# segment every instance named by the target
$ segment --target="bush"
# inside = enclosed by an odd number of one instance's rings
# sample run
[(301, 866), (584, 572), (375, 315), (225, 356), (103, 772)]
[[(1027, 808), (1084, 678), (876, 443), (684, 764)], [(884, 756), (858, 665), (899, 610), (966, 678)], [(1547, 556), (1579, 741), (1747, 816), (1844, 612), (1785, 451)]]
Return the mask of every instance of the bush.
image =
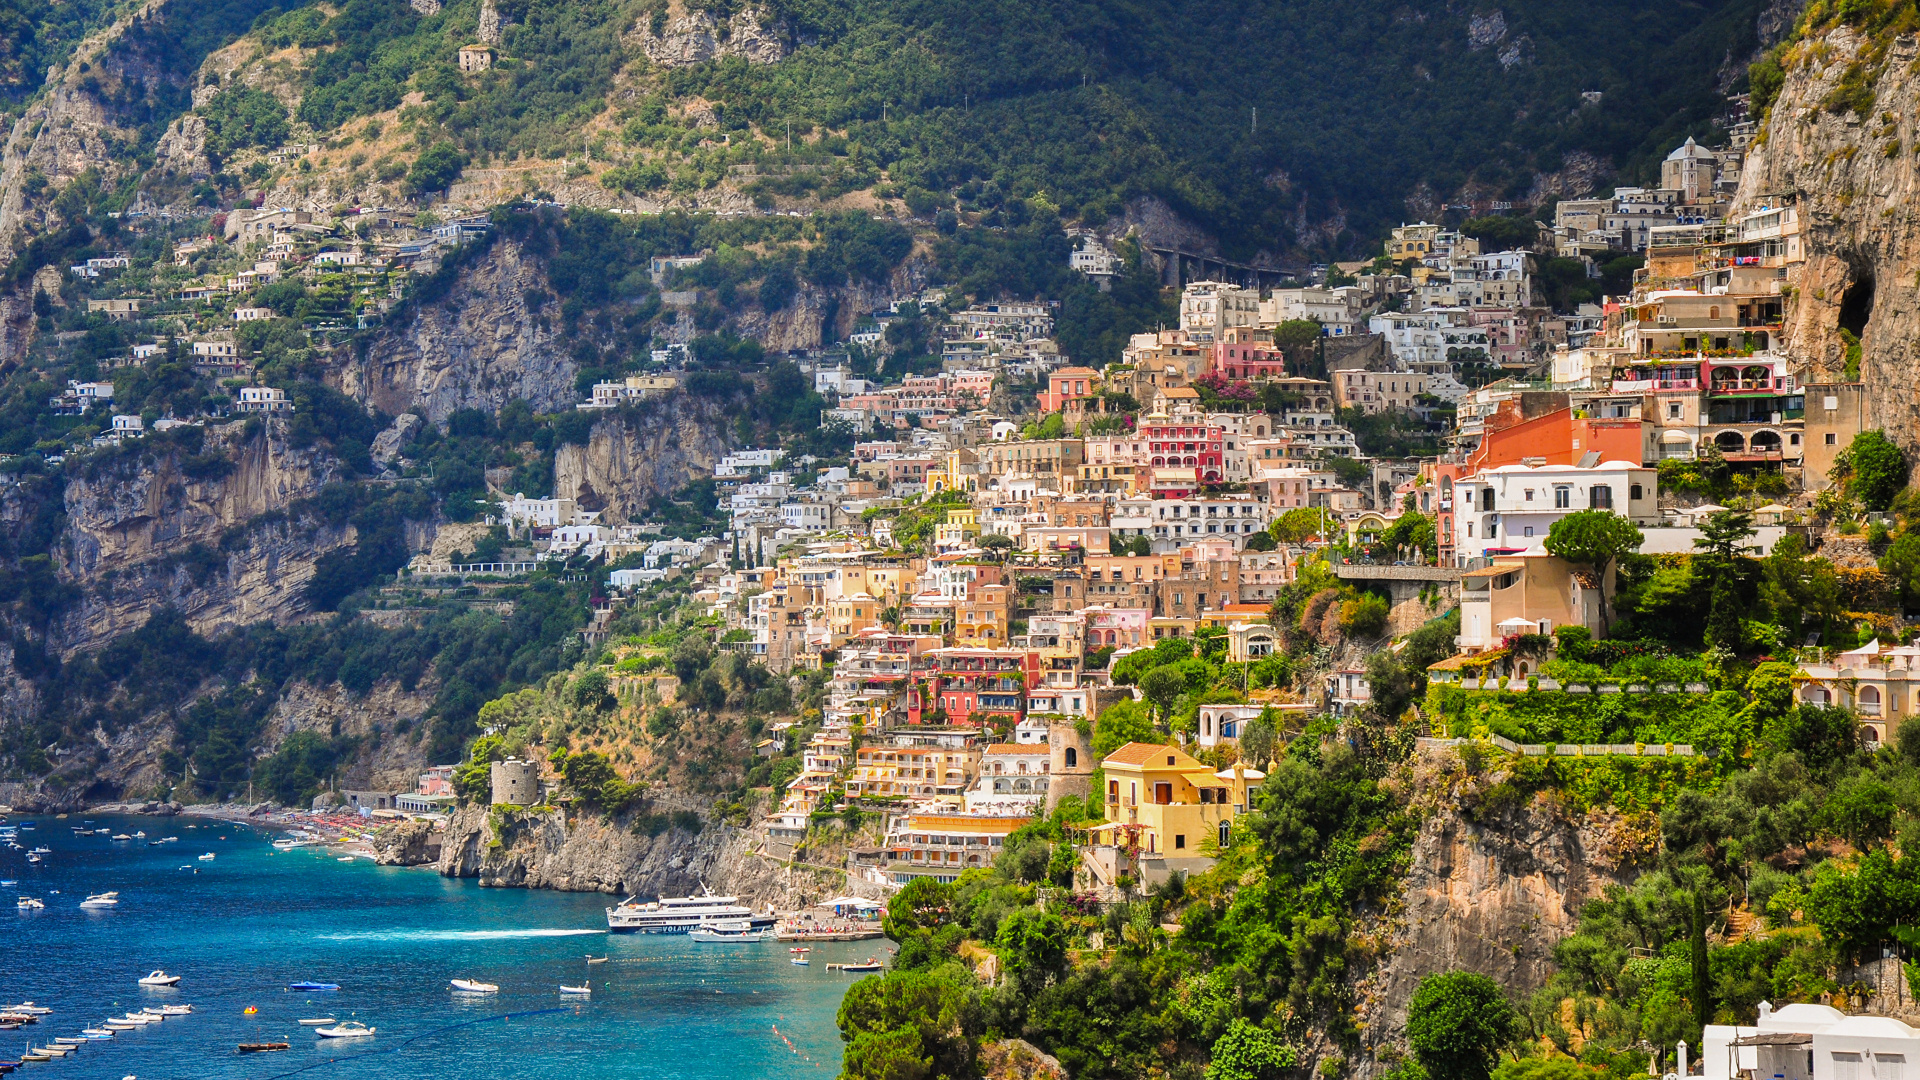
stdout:
[(407, 176), (408, 187), (415, 193), (427, 193), (443, 191), (458, 177), (468, 163), (468, 158), (449, 142), (438, 142), (429, 147), (416, 159)]

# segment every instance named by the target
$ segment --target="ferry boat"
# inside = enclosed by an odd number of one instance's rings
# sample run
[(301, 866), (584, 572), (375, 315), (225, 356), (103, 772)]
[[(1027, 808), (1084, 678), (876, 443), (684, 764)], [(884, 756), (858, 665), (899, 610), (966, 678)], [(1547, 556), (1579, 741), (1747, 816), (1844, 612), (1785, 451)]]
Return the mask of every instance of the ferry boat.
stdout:
[(773, 914), (757, 915), (739, 903), (736, 896), (716, 896), (702, 886), (705, 894), (697, 897), (663, 898), (647, 904), (631, 897), (606, 910), (610, 933), (628, 932), (686, 934), (706, 923), (721, 920), (747, 920), (750, 930), (773, 930), (777, 920)]

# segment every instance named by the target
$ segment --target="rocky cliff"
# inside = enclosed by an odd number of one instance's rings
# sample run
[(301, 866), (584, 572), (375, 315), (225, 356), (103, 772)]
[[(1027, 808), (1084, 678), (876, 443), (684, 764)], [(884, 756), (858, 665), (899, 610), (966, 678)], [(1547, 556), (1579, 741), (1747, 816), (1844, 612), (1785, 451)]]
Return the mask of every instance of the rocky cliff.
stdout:
[[(477, 878), (483, 886), (538, 888), (640, 896), (689, 895), (706, 888), (738, 896), (750, 906), (796, 907), (846, 889), (844, 874), (798, 867), (790, 869), (752, 852), (758, 841), (753, 831), (705, 821), (697, 834), (674, 828), (651, 835), (622, 821), (566, 809), (497, 811), (484, 807), (466, 807), (455, 812), (437, 844), (423, 826), (411, 822), (384, 830), (376, 849), (378, 860), (387, 865), (434, 865), (443, 876)], [(693, 801), (677, 807), (674, 795), (659, 798), (653, 810), (696, 809)]]
[(1634, 877), (1633, 858), (1641, 851), (1636, 823), (1611, 813), (1571, 814), (1544, 795), (1522, 806), (1492, 812), (1483, 797), (1499, 777), (1470, 775), (1450, 749), (1421, 753), (1410, 775), (1395, 781), (1424, 813), (1403, 890), (1394, 908), (1366, 931), (1379, 959), (1356, 987), (1370, 1076), (1384, 1070), (1379, 1051), (1404, 1044), (1407, 1006), (1421, 979), (1435, 972), (1462, 969), (1488, 974), (1519, 999), (1543, 985), (1553, 972), (1552, 947), (1576, 929), (1581, 906), (1611, 883), (1624, 883)]
[(609, 414), (594, 425), (588, 445), (562, 445), (555, 452), (555, 495), (576, 500), (583, 507), (605, 510), (602, 521), (624, 523), (654, 497), (672, 493), (693, 480), (711, 475), (714, 464), (727, 452), (726, 419), (712, 405), (689, 396), (679, 395)]
[(1846, 348), (1837, 331), (1844, 328), (1860, 335), (1864, 346), (1860, 376), (1867, 388), (1868, 426), (1883, 427), (1913, 452), (1920, 444), (1920, 266), (1920, 215), (1913, 210), (1920, 195), (1920, 124), (1911, 105), (1920, 98), (1920, 73), (1913, 67), (1920, 45), (1912, 35), (1878, 41), (1844, 25), (1797, 42), (1784, 55), (1785, 82), (1766, 119), (1762, 139), (1746, 163), (1735, 215), (1797, 196), (1806, 256), (1804, 268), (1785, 284), (1792, 290), (1785, 327), (1789, 354), (1805, 364), (1808, 379), (1837, 379), (1844, 374)]
[(408, 307), (411, 314), (376, 338), (368, 349), (350, 359), (336, 376), (340, 389), (392, 415), (414, 410), (439, 423), (463, 407), (495, 412), (511, 399), (522, 398), (542, 413), (568, 409), (579, 399), (574, 386), (579, 368), (556, 339), (547, 316), (529, 309), (527, 296), (549, 296), (544, 271), (511, 241), (500, 241), (462, 268), (453, 287), (431, 302)]
[[(108, 461), (90, 464), (62, 477), (58, 496), (66, 525), (57, 544), (60, 577), (83, 591), (63, 616), (53, 638), (65, 654), (93, 648), (143, 623), (155, 608), (172, 605), (201, 632), (212, 632), (266, 619), (284, 621), (299, 611), (301, 588), (321, 555), (354, 541), (353, 528), (286, 513), (338, 475), (339, 463), (321, 452), (290, 445), (283, 421), (268, 421), (209, 428), (197, 454), (184, 446), (137, 446)], [(0, 522), (23, 519), (34, 511), (28, 499), (9, 500), (8, 493), (24, 491), (18, 482), (0, 493)]]

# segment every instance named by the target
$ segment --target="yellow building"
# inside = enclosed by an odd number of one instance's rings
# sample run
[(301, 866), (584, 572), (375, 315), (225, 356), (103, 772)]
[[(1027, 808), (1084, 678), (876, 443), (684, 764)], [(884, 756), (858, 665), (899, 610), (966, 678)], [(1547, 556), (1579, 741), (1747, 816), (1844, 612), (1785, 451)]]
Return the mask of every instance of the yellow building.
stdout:
[(1256, 795), (1265, 775), (1239, 764), (1217, 773), (1174, 746), (1130, 742), (1108, 755), (1101, 763), (1106, 783), (1105, 822), (1093, 831), (1111, 835), (1115, 844), (1137, 852), (1142, 860), (1182, 860), (1201, 857), (1202, 844), (1230, 844), (1230, 822)]
[(844, 596), (828, 602), (829, 631), (832, 638), (830, 648), (836, 648), (863, 629), (880, 625), (879, 613), (882, 609), (881, 601), (863, 592)]
[(989, 584), (974, 590), (972, 597), (955, 602), (956, 620), (954, 634), (956, 644), (999, 648), (1007, 643), (1009, 631), (1009, 608), (1011, 596), (1010, 590), (1005, 585)]
[(947, 510), (945, 522), (935, 526), (934, 536), (936, 548), (946, 550), (972, 546), (981, 534), (977, 509), (968, 507)]

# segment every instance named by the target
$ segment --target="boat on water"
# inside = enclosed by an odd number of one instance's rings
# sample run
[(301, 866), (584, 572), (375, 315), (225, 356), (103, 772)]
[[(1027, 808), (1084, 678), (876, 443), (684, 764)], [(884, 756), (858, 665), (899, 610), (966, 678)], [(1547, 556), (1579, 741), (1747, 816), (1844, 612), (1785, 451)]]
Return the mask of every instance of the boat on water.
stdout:
[(141, 1026), (141, 1025), (121, 1020), (112, 1020), (103, 1023), (102, 1027), (111, 1032), (134, 1030)]
[(772, 935), (772, 930), (755, 930), (748, 919), (726, 919), (705, 921), (687, 934), (690, 941), (712, 943), (753, 943), (765, 940)]
[(321, 1037), (330, 1038), (345, 1038), (373, 1036), (377, 1029), (369, 1027), (356, 1021), (347, 1021), (330, 1027), (319, 1027), (315, 1029), (315, 1034)]
[(66, 1036), (54, 1038), (54, 1043), (58, 1045), (67, 1046), (78, 1046), (83, 1045), (90, 1040), (82, 1036)]
[(326, 1017), (322, 1018), (314, 1018), (300, 1019), (296, 1022), (301, 1026), (310, 1027), (318, 1027), (332, 1025), (337, 1022), (334, 1017)]
[(608, 956), (594, 957), (589, 954), (586, 957), (587, 964), (592, 965), (606, 963), (609, 958)]
[(36, 898), (22, 896), (17, 899), (16, 907), (21, 910), (33, 910), (44, 909), (45, 905), (44, 902)]
[(90, 895), (78, 905), (82, 908), (106, 908), (118, 905), (118, 893), (110, 891), (99, 894)]
[(487, 994), (499, 992), (499, 987), (495, 984), (473, 980), (455, 978), (450, 981), (451, 987), (458, 992)]
[(142, 830), (137, 830), (132, 836), (137, 839), (145, 839), (147, 834)]
[(296, 991), (308, 991), (312, 992), (323, 991), (336, 991), (340, 989), (339, 984), (303, 981), (289, 984), (288, 989)]
[(177, 985), (182, 977), (175, 975), (170, 975), (162, 970), (156, 969), (147, 976), (138, 980), (139, 985), (150, 987), (169, 987)]
[(256, 1042), (238, 1044), (238, 1053), (253, 1053), (285, 1051), (290, 1049), (290, 1043), (284, 1042)]
[(157, 1011), (162, 1017), (170, 1017), (192, 1015), (193, 1009), (191, 1004), (170, 1004), (161, 1006), (156, 1010), (150, 1009), (146, 1011), (153, 1012)]
[(134, 838), (128, 834), (115, 834), (110, 837), (114, 841), (129, 841)]
[(92, 1038), (100, 1039), (113, 1038), (114, 1034), (112, 1031), (101, 1028), (88, 1028), (82, 1030), (82, 1035)]
[(349, 855), (338, 857), (337, 861), (347, 863), (355, 861), (354, 856)]
[(751, 930), (773, 930), (777, 920), (771, 913), (757, 914), (739, 904), (737, 896), (715, 896), (703, 885), (703, 895), (677, 898), (662, 898), (650, 903), (642, 903), (631, 897), (606, 910), (610, 932), (669, 933), (688, 933), (711, 921), (742, 919), (747, 921)]
[(198, 857), (198, 861), (212, 861), (217, 857), (212, 853), (206, 853)]
[(855, 973), (878, 972), (884, 970), (884, 964), (876, 959), (870, 957), (863, 963), (846, 963), (839, 966), (842, 971)]
[(795, 956), (790, 958), (790, 964), (797, 966), (809, 966), (810, 960), (805, 955)]
[(27, 861), (31, 864), (37, 864), (43, 862), (43, 856), (38, 854), (30, 853), (27, 856)]
[(583, 996), (591, 994), (591, 990), (590, 985), (584, 985), (575, 987), (562, 984), (559, 987), (560, 994), (567, 995)]

